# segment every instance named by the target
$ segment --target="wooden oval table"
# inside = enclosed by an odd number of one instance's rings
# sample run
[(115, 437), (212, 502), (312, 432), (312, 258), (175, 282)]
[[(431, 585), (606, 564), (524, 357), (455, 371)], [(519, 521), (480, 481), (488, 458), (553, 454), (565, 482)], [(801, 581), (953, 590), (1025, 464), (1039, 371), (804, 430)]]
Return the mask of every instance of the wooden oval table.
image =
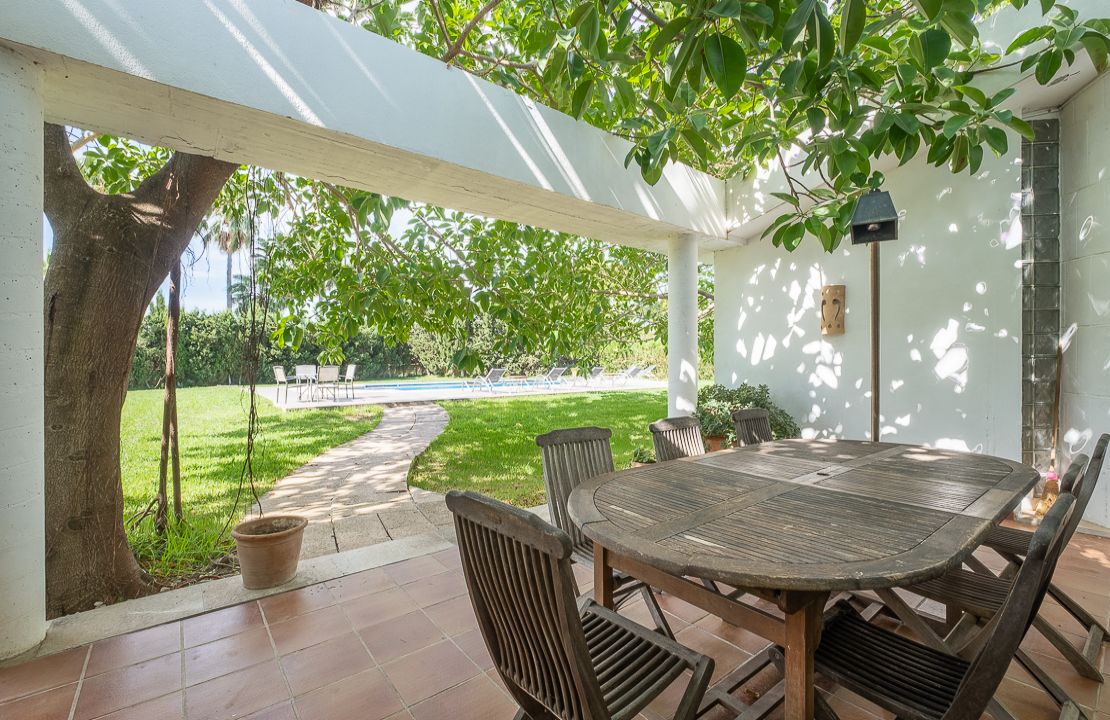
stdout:
[[(1002, 458), (914, 446), (854, 441), (787, 440), (618, 471), (586, 481), (569, 496), (570, 517), (594, 543), (595, 592), (598, 602), (612, 608), (612, 572), (621, 570), (785, 648), (786, 664), (780, 694), (787, 720), (809, 720), (813, 715), (813, 655), (819, 639), (824, 609), (831, 593), (848, 590), (877, 590), (885, 599), (898, 597), (888, 589), (932, 578), (960, 565), (993, 526), (1013, 510), (1040, 477), (1033, 468)], [(725, 680), (730, 687), (711, 696), (748, 717), (775, 705), (776, 697), (764, 697), (762, 708), (742, 706), (726, 692), (755, 673), (743, 668)], [(738, 588), (739, 592), (718, 592), (715, 582)], [(745, 593), (763, 599), (763, 603), (745, 601)]]

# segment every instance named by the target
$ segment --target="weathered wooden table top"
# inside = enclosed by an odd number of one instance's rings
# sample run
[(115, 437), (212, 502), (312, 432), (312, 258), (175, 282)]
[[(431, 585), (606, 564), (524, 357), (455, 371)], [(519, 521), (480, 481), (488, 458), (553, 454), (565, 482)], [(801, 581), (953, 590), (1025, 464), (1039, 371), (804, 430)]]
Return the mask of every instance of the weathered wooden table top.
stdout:
[(787, 440), (618, 471), (587, 481), (572, 493), (569, 504), (571, 517), (591, 540), (612, 551), (652, 565), (672, 574), (712, 579), (738, 587), (818, 591), (894, 587), (935, 577), (959, 565), (994, 524), (1011, 512), (1039, 478), (1034, 468), (1001, 458), (914, 446), (856, 441)]

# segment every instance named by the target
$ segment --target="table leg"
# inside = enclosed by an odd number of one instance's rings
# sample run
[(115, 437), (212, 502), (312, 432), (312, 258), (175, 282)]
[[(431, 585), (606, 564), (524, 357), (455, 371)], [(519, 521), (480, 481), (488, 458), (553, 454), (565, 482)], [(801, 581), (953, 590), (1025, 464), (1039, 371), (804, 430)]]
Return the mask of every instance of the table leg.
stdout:
[(614, 601), (613, 597), (614, 587), (613, 570), (609, 563), (609, 552), (598, 543), (594, 543), (594, 594), (595, 602), (609, 609), (614, 609)]
[(822, 628), (824, 607), (827, 593), (787, 592), (784, 597), (783, 608), (785, 615), (785, 664), (784, 673), (785, 695), (785, 720), (811, 720), (814, 716), (814, 656)]

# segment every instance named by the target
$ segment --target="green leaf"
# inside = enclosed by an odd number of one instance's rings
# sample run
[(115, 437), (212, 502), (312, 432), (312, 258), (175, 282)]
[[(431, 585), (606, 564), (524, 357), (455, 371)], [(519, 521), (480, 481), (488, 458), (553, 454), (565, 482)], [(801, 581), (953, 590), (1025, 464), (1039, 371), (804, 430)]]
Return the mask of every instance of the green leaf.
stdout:
[(708, 10), (708, 14), (718, 17), (727, 18), (739, 18), (743, 13), (743, 3), (739, 0), (721, 0), (717, 4)]
[(948, 56), (952, 46), (952, 41), (950, 35), (942, 29), (934, 28), (926, 31), (920, 35), (920, 39), (923, 65), (927, 69), (931, 69), (944, 63)]
[(776, 198), (791, 205), (797, 209), (800, 207), (800, 202), (797, 197), (790, 193), (772, 192), (771, 195)]
[(1092, 33), (1088, 33), (1081, 38), (1080, 42), (1087, 51), (1090, 58), (1097, 71), (1101, 73), (1107, 70), (1108, 66), (1108, 44), (1105, 38), (1099, 35)]
[(1056, 49), (1051, 49), (1044, 52), (1041, 56), (1036, 65), (1035, 76), (1038, 82), (1042, 85), (1047, 85), (1054, 77), (1061, 67), (1063, 59), (1063, 53)]
[(947, 120), (944, 124), (942, 131), (944, 135), (950, 138), (954, 136), (967, 125), (970, 119), (968, 116), (955, 115)]
[(578, 85), (573, 94), (572, 98), (571, 113), (576, 119), (580, 119), (594, 92), (595, 82), (593, 76), (588, 76)]
[(978, 88), (970, 85), (959, 85), (954, 88), (965, 96), (970, 98), (980, 106), (985, 108), (990, 106), (991, 104), (985, 93)]
[(690, 18), (683, 16), (679, 16), (670, 21), (656, 33), (649, 48), (651, 55), (657, 56), (663, 53), (666, 46), (672, 42), (676, 37), (690, 22)]
[(1013, 117), (1009, 119), (1007, 124), (1021, 135), (1027, 140), (1031, 142), (1035, 140), (1035, 133), (1031, 125), (1020, 118)]
[(840, 27), (840, 43), (841, 51), (846, 54), (854, 48), (862, 36), (866, 21), (866, 5), (864, 0), (845, 0), (841, 10)]
[(943, 4), (943, 0), (914, 0), (914, 4), (924, 13), (929, 20), (935, 20), (942, 8)]
[(965, 47), (971, 47), (978, 36), (978, 30), (969, 13), (954, 11), (948, 11), (942, 16), (940, 23), (945, 30)]
[(1055, 4), (1055, 0), (1040, 0), (1040, 3), (1042, 14), (1047, 14), (1050, 9), (1052, 9)]
[(1029, 29), (1019, 34), (1010, 44), (1007, 48), (1004, 54), (1008, 55), (1017, 50), (1032, 44), (1037, 41), (1050, 36), (1055, 33), (1052, 28), (1044, 26), (1037, 26)]
[(900, 112), (895, 115), (894, 120), (895, 124), (907, 134), (912, 135), (916, 135), (920, 128), (920, 123), (914, 115), (906, 112)]
[(731, 99), (742, 87), (746, 74), (746, 57), (744, 51), (736, 41), (722, 33), (715, 33), (705, 37), (704, 50), (710, 77), (726, 99)]
[(577, 24), (580, 42), (584, 49), (593, 51), (596, 48), (600, 32), (600, 19), (596, 8), (591, 4)]
[(814, 11), (816, 4), (816, 0), (801, 0), (797, 7), (788, 20), (783, 29), (782, 36), (782, 47), (785, 49), (792, 46), (805, 27)]
[(808, 126), (815, 135), (819, 133), (825, 128), (826, 122), (826, 117), (823, 111), (817, 107), (809, 107), (806, 112)]
[(999, 128), (984, 125), (979, 129), (988, 144), (998, 156), (1004, 155), (1008, 149), (1008, 139), (1005, 131)]

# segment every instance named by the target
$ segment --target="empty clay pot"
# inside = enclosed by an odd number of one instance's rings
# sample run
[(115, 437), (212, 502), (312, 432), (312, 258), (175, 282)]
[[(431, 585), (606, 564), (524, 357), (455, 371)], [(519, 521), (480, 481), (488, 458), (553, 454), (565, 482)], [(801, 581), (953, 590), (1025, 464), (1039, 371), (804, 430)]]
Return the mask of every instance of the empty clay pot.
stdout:
[(240, 523), (231, 531), (236, 543), (243, 584), (246, 589), (262, 589), (278, 586), (291, 580), (296, 574), (304, 530), (307, 524), (307, 519), (296, 515), (272, 515), (247, 520)]

